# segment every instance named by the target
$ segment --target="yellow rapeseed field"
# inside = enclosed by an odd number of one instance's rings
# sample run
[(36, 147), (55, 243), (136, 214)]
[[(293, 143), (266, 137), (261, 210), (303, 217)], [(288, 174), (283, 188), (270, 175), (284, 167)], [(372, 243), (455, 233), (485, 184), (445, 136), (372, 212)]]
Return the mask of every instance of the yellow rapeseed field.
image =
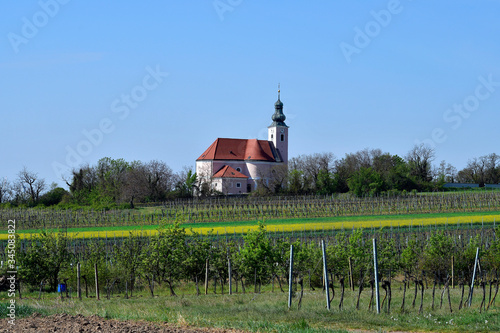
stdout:
[[(266, 229), (270, 232), (328, 231), (335, 229), (369, 228), (396, 227), (410, 226), (414, 227), (434, 225), (451, 225), (477, 223), (490, 223), (500, 219), (500, 215), (488, 215), (486, 216), (462, 216), (435, 218), (437, 217), (410, 219), (379, 219), (356, 221), (356, 220), (345, 222), (315, 222), (309, 223), (297, 221), (296, 223), (282, 224), (273, 224), (272, 220), (266, 222)], [(97, 231), (69, 232), (68, 236), (76, 238), (100, 238), (127, 237), (131, 234), (135, 235), (150, 236), (156, 234), (157, 230), (136, 230), (134, 231), (125, 230), (121, 231)], [(218, 227), (196, 227), (192, 230), (205, 235), (211, 231), (215, 234), (223, 235), (226, 234), (237, 234), (246, 233), (251, 230), (255, 230), (259, 227), (256, 225), (252, 226)], [(19, 230), (18, 235), (22, 238), (31, 238), (33, 234), (20, 232)], [(0, 234), (0, 240), (6, 240), (8, 235), (6, 234)], [(191, 229), (186, 229), (187, 234), (192, 234)]]

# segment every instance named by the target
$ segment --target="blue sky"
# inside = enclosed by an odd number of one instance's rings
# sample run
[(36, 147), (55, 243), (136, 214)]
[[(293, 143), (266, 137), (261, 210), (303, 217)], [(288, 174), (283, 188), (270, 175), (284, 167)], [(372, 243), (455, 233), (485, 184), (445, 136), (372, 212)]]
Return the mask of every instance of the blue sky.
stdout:
[(460, 169), (466, 165), (467, 159), (498, 152), (500, 89), (500, 0), (471, 1), (395, 1), (263, 1), (259, 0), (129, 1), (26, 0), (2, 2), (0, 14), (0, 79), (2, 91), (0, 102), (0, 177), (13, 180), (24, 165), (48, 181), (62, 184), (61, 174), (80, 163), (94, 164), (102, 157), (147, 161), (154, 159), (163, 160), (177, 172), (184, 166), (194, 166), (195, 159), (218, 137), (265, 138), (277, 96), (277, 84), (281, 82), (281, 97), (290, 130), (290, 156), (331, 151), (338, 157), (369, 147), (404, 156), (416, 142), (425, 141), (435, 146), (437, 163), (443, 159)]

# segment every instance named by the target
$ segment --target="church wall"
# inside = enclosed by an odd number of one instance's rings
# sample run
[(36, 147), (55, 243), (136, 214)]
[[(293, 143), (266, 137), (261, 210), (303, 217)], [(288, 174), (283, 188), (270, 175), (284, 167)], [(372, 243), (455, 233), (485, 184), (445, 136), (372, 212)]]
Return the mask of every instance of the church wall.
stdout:
[[(214, 178), (213, 183), (214, 187), (216, 190), (228, 195), (239, 194), (243, 194), (247, 193), (247, 179), (241, 178)], [(238, 182), (241, 185), (238, 188)]]
[(207, 179), (211, 177), (213, 175), (212, 168), (212, 161), (196, 161), (196, 169), (195, 171), (199, 178), (203, 178)]

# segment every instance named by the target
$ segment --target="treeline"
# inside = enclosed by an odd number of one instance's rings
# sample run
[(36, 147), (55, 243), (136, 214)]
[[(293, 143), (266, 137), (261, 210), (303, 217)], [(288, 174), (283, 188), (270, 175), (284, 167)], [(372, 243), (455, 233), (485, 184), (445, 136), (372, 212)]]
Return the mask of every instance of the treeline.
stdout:
[(346, 154), (344, 158), (338, 159), (331, 153), (318, 153), (310, 155), (303, 155), (290, 159), (288, 169), (276, 170), (269, 183), (261, 182), (260, 193), (309, 194), (326, 194), (350, 192), (357, 196), (374, 196), (387, 193), (396, 195), (401, 193), (415, 191), (421, 192), (436, 191), (442, 191), (444, 183), (466, 183), (479, 184), (480, 188), (487, 184), (498, 184), (500, 180), (500, 157), (494, 153), (469, 160), (467, 165), (464, 169), (459, 171), (452, 165), (442, 160), (439, 165), (432, 165), (436, 155), (433, 149), (424, 145), (416, 145), (403, 157), (383, 152), (379, 149), (366, 149), (353, 153)]
[(137, 202), (162, 202), (170, 199), (191, 197), (196, 179), (196, 175), (190, 170), (184, 170), (176, 174), (165, 162), (155, 160), (145, 163), (138, 161), (128, 162), (122, 159), (112, 159), (107, 157), (100, 159), (96, 165), (86, 165), (72, 171), (70, 178), (65, 181), (69, 191), (54, 184), (48, 190), (44, 179), (26, 168), (20, 171), (16, 180), (11, 182), (5, 179), (0, 182), (0, 202), (4, 207), (15, 206), (25, 206), (30, 207), (59, 205), (63, 207), (90, 206), (97, 209), (118, 207), (133, 208)]
[[(308, 155), (300, 155), (289, 160), (288, 166), (275, 167), (270, 174), (261, 175), (257, 190), (251, 195), (324, 195), (349, 192), (359, 197), (386, 194), (397, 195), (409, 192), (442, 190), (445, 183), (470, 183), (477, 184), (481, 187), (487, 184), (498, 184), (500, 180), (500, 157), (494, 153), (469, 160), (467, 166), (459, 171), (450, 164), (442, 160), (439, 165), (432, 165), (436, 155), (433, 149), (424, 145), (416, 145), (403, 157), (383, 152), (379, 149), (365, 149), (338, 159), (331, 153), (319, 153)], [(105, 157), (95, 165), (86, 165), (74, 170), (65, 182), (70, 191), (52, 184), (49, 188), (44, 179), (36, 173), (25, 168), (19, 172), (17, 179), (10, 181), (6, 179), (0, 179), (0, 207), (11, 206), (90, 206), (94, 208), (108, 208), (119, 207), (134, 208), (136, 203), (161, 202), (178, 198), (188, 198), (194, 195), (205, 196), (222, 195), (210, 185), (210, 180), (198, 176), (191, 170), (186, 168), (177, 174), (164, 162), (154, 160), (146, 163), (138, 161), (128, 162), (122, 159), (113, 159)]]
[[(167, 286), (171, 295), (175, 295), (176, 288), (185, 283), (193, 283), (199, 295), (200, 284), (207, 276), (223, 289), (229, 280), (229, 265), (233, 283), (241, 286), (243, 292), (250, 286), (254, 285), (257, 292), (260, 286), (277, 282), (280, 286), (288, 279), (290, 244), (294, 246), (294, 271), (296, 277), (313, 287), (321, 287), (322, 267), (322, 255), (318, 239), (290, 241), (286, 238), (271, 238), (262, 222), (257, 230), (248, 232), (241, 243), (217, 238), (212, 235), (193, 234), (187, 237), (186, 230), (176, 224), (162, 226), (156, 235), (148, 237), (129, 236), (119, 244), (109, 247), (100, 239), (91, 239), (76, 251), (71, 239), (63, 233), (40, 233), (21, 249), (21, 241), (16, 242), (16, 254), (18, 269), (18, 280), (36, 290), (46, 285), (54, 292), (58, 283), (69, 281), (74, 291), (77, 263), (81, 264), (81, 273), (86, 284), (93, 284), (94, 271), (97, 266), (101, 286), (110, 296), (111, 290), (131, 291), (139, 283), (149, 289), (150, 295), (154, 296), (154, 284)], [(391, 234), (377, 233), (370, 236), (378, 239), (378, 260), (379, 278), (389, 284), (393, 277), (404, 277), (405, 287), (411, 284), (442, 285), (449, 284), (452, 277), (455, 285), (471, 285), (476, 252), (478, 247), (481, 268), (476, 281), (489, 282), (498, 289), (498, 275), (500, 271), (500, 228), (496, 228), (496, 237), (488, 237), (489, 241), (481, 233), (474, 237), (458, 237), (441, 232), (412, 234), (402, 239)], [(348, 233), (340, 232), (326, 242), (327, 263), (332, 280), (338, 281), (342, 287), (357, 287), (360, 295), (365, 286), (373, 284), (372, 242), (358, 229)]]

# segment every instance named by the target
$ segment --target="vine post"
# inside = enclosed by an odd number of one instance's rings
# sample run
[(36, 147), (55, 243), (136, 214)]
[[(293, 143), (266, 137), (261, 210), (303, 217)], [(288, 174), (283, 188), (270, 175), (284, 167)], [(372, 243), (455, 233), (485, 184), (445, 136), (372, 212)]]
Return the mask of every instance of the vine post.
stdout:
[(97, 263), (94, 264), (95, 276), (96, 293), (96, 300), (100, 300), (99, 291), (98, 274), (98, 272)]
[(377, 243), (375, 238), (373, 238), (373, 248), (374, 268), (374, 279), (375, 283), (376, 301), (377, 314), (380, 314), (380, 296), (379, 292), (378, 271), (378, 266), (377, 247)]
[(470, 290), (470, 295), (468, 303), (469, 307), (471, 306), (473, 296), (474, 284), (478, 262), (479, 250), (479, 246), (476, 250), (476, 253), (474, 267), (473, 273)]
[(82, 300), (81, 289), (81, 266), (79, 261), (77, 264), (77, 295), (79, 300)]
[(329, 287), (328, 274), (326, 256), (326, 251), (325, 244), (324, 240), (321, 241), (322, 247), (323, 266), (324, 284), (325, 282), (326, 299), (327, 309), (330, 310), (330, 302)]
[(289, 277), (289, 286), (288, 305), (288, 309), (290, 310), (292, 303), (293, 282), (293, 244), (291, 244), (290, 247), (290, 258)]

